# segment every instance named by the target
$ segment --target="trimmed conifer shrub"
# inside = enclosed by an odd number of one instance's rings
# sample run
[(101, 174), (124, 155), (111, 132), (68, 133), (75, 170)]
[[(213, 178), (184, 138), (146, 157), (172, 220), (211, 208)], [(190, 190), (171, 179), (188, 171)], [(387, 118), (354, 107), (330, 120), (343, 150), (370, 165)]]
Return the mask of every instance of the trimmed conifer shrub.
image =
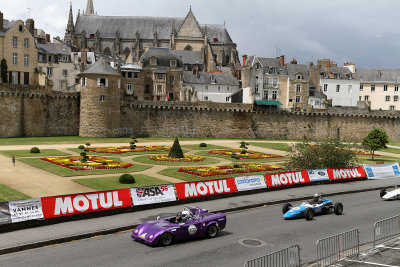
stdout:
[(119, 178), (119, 182), (122, 184), (132, 184), (136, 182), (134, 177), (130, 174), (122, 174)]
[(169, 158), (184, 158), (184, 155), (179, 142), (178, 138), (176, 138), (172, 147), (168, 155)]
[(207, 147), (207, 144), (205, 143), (200, 143), (200, 145), (198, 146), (203, 147)]
[(79, 144), (78, 149), (84, 149), (85, 148), (84, 145), (80, 145)]
[(30, 153), (40, 153), (40, 149), (37, 147), (33, 147), (30, 149)]

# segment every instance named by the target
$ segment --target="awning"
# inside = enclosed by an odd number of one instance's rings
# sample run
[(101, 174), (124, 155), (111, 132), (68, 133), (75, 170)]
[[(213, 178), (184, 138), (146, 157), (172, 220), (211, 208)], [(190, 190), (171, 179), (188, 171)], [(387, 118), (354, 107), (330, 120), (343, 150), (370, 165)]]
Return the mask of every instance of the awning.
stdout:
[(277, 101), (255, 101), (255, 104), (260, 105), (271, 105), (275, 106), (280, 105), (284, 105), (281, 102)]

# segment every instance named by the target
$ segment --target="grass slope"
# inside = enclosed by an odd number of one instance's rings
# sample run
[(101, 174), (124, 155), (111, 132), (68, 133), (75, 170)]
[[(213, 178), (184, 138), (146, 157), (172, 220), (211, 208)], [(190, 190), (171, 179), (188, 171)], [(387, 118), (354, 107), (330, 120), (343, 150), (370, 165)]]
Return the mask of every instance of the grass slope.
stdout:
[(27, 195), (26, 195), (11, 188), (2, 184), (0, 184), (0, 202), (5, 201), (17, 200), (24, 199), (28, 199), (31, 197)]
[(291, 150), (290, 146), (286, 143), (269, 143), (253, 142), (249, 142), (249, 145), (265, 148), (268, 148), (282, 151), (291, 152)]
[(0, 154), (10, 157), (14, 156), (18, 158), (25, 157), (40, 157), (59, 156), (68, 156), (72, 154), (64, 153), (64, 152), (53, 149), (44, 149), (39, 153), (30, 153), (30, 151), (28, 150), (14, 150), (0, 151)]

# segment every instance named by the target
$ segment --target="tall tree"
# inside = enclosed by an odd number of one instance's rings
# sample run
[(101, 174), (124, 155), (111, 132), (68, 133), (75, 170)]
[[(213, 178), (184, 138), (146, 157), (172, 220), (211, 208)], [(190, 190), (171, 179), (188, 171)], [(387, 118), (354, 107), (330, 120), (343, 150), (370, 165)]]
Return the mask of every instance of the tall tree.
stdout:
[(8, 68), (7, 64), (6, 59), (3, 58), (1, 61), (0, 66), (1, 78), (3, 83), (8, 83)]
[(389, 138), (385, 131), (381, 129), (375, 128), (367, 134), (364, 138), (362, 142), (362, 146), (368, 151), (372, 152), (372, 159), (374, 159), (374, 157), (375, 151), (383, 149), (387, 149), (387, 145), (389, 142)]
[(168, 155), (169, 158), (184, 158), (184, 155), (179, 142), (178, 138), (176, 138), (172, 147)]

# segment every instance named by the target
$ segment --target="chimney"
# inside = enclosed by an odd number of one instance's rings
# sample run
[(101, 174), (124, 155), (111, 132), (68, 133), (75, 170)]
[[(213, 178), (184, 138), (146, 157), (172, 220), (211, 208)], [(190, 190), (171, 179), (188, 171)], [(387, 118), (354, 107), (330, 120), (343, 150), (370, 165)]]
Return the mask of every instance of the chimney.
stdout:
[(200, 78), (200, 71), (198, 65), (196, 69), (196, 74), (197, 78)]
[(242, 56), (243, 60), (243, 67), (245, 67), (247, 63), (247, 55), (245, 54)]
[(50, 34), (46, 34), (46, 41), (44, 42), (48, 43), (51, 43), (50, 36)]
[(193, 67), (192, 70), (192, 74), (195, 75), (196, 73), (196, 67)]
[(294, 57), (290, 63), (291, 64), (297, 64), (297, 61)]
[(281, 65), (284, 66), (285, 66), (285, 56), (283, 55), (280, 56)]
[(4, 26), (3, 23), (3, 14), (4, 13), (0, 12), (0, 31), (2, 31)]
[(27, 19), (25, 23), (26, 26), (28, 30), (32, 35), (33, 36), (35, 37), (35, 34), (34, 21), (31, 17), (30, 19)]
[(378, 69), (378, 77), (381, 77), (382, 75), (382, 70), (380, 69)]
[(81, 51), (81, 62), (84, 64), (88, 63), (87, 62), (87, 52), (85, 51)]

